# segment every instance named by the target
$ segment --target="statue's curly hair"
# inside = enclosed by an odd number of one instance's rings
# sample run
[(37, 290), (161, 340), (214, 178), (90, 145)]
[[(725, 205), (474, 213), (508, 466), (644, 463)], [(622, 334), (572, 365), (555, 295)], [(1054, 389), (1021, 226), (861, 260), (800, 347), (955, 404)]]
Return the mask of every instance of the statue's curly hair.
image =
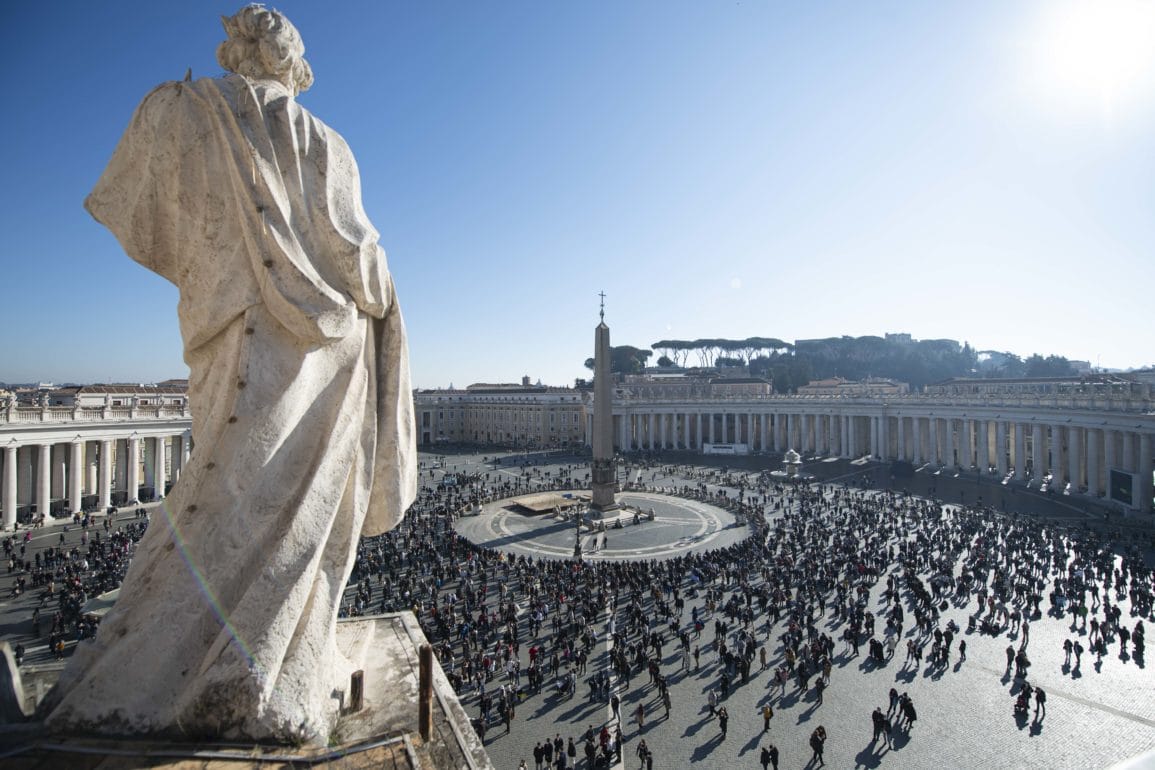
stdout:
[(243, 8), (232, 17), (221, 17), (228, 38), (217, 47), (217, 61), (225, 70), (255, 79), (272, 79), (283, 83), (295, 94), (305, 91), (313, 84), (312, 70), (303, 56), (305, 49), (298, 31), (286, 17), (278, 11), (266, 9), (263, 5), (255, 3)]

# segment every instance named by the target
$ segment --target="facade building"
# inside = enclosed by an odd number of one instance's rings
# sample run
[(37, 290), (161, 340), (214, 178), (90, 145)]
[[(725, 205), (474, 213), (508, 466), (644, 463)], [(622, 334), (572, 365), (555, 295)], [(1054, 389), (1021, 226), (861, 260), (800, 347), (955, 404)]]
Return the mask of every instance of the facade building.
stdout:
[(1116, 375), (1122, 379), (1146, 384), (1155, 385), (1155, 368), (1146, 368), (1148, 369), (1136, 370)]
[[(622, 451), (674, 449), (698, 451), (717, 445), (739, 445), (753, 452), (784, 452), (791, 448), (806, 454), (949, 466), (1040, 484), (1114, 502), (1122, 509), (1152, 511), (1155, 428), (1155, 385), (1123, 380), (1100, 381), (1093, 378), (1050, 378), (1041, 380), (954, 380), (929, 387), (922, 393), (804, 395), (724, 394), (692, 389), (684, 392), (657, 382), (645, 387), (627, 381), (614, 389), (612, 408), (615, 449)], [(590, 398), (587, 424), (601, 406)]]
[(581, 447), (586, 439), (585, 399), (582, 391), (572, 388), (530, 384), (527, 376), (520, 384), (473, 384), (463, 390), (453, 389), (416, 390), (414, 396), (419, 445), (425, 446), (449, 443), (463, 443), (525, 448)]
[(7, 529), (35, 514), (67, 515), (87, 509), (101, 509), (130, 502), (162, 497), (178, 478), (192, 448), (192, 418), (188, 408), (187, 385), (178, 380), (159, 385), (99, 385), (38, 390), (36, 397), (6, 399), (0, 406), (0, 522)]
[[(954, 379), (928, 386), (921, 392), (848, 392), (778, 395), (764, 379), (684, 374), (622, 377), (612, 388), (612, 433), (614, 451), (674, 449), (702, 452), (709, 445), (742, 444), (748, 451), (863, 458), (969, 469), (1115, 502), (1121, 509), (1151, 511), (1155, 444), (1155, 383), (1126, 375), (1017, 379)], [(36, 512), (68, 513), (162, 495), (180, 475), (192, 447), (191, 416), (182, 382), (154, 386), (90, 386), (44, 390), (28, 401), (8, 396), (0, 404), (0, 518), (5, 527)], [(589, 446), (598, 405), (591, 389), (531, 385), (526, 377), (520, 384), (474, 384), (465, 389), (423, 390), (414, 392), (419, 444), (462, 443), (522, 448)]]

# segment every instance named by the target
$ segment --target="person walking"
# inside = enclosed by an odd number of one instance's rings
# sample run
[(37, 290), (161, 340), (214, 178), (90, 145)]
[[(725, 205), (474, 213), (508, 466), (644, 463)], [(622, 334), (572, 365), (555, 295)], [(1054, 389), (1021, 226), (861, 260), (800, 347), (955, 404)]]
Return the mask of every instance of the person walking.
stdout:
[(718, 718), (722, 739), (726, 739), (728, 724), (728, 710), (723, 705), (718, 712)]
[(811, 762), (816, 762), (824, 766), (823, 752), (824, 750), (824, 743), (826, 739), (826, 732), (824, 726), (820, 725), (811, 735), (810, 739), (810, 743), (813, 753), (811, 758)]
[(872, 714), (873, 732), (872, 739), (872, 743), (876, 742), (885, 732), (886, 724), (886, 718), (883, 713), (881, 707), (876, 707)]
[(779, 752), (775, 744), (771, 743), (763, 747), (761, 751), (760, 759), (763, 769), (766, 770), (767, 766), (771, 766), (774, 770), (778, 770)]
[(644, 729), (645, 711), (645, 706), (644, 702), (640, 702), (635, 710), (634, 716), (637, 723), (639, 732)]
[(764, 722), (764, 727), (763, 731), (765, 732), (769, 730), (770, 722), (774, 713), (772, 708), (769, 703), (765, 703), (762, 707), (761, 711)]

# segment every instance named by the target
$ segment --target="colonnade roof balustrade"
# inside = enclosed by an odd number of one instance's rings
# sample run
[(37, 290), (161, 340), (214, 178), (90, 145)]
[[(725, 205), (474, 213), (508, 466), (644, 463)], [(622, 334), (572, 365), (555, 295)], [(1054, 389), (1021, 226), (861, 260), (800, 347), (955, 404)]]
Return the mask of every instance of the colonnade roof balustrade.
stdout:
[(688, 403), (705, 406), (712, 404), (732, 404), (746, 402), (765, 404), (841, 404), (875, 407), (924, 407), (928, 406), (1042, 409), (1083, 410), (1135, 414), (1155, 415), (1155, 399), (1145, 395), (1101, 394), (1026, 394), (968, 395), (910, 394), (881, 396), (847, 395), (745, 394), (678, 395), (644, 394), (619, 391), (615, 394), (615, 404), (663, 404)]
[(18, 406), (0, 409), (0, 425), (10, 424), (85, 422), (135, 421), (154, 419), (192, 419), (188, 406), (166, 405), (117, 406), (99, 407), (73, 406)]

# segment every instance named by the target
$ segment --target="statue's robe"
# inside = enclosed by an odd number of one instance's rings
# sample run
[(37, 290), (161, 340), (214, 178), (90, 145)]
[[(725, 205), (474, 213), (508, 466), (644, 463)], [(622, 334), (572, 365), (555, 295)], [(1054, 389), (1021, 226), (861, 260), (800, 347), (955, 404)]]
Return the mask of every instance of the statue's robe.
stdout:
[(347, 665), (335, 647), (336, 617), (360, 536), (382, 533), (397, 523), (416, 494), (415, 439), (405, 331), (377, 233), (364, 215), (357, 166), (343, 138), (302, 108), (281, 85), (233, 76), (161, 85), (145, 98), (85, 206), (116, 236), (130, 257), (180, 288), (179, 316), (190, 383), (194, 449), (173, 490), (153, 516), (123, 584), (119, 601), (103, 621), (95, 641), (81, 643), (45, 706), (50, 727), (311, 742), (327, 740), (338, 706), (335, 690), (347, 688)]

